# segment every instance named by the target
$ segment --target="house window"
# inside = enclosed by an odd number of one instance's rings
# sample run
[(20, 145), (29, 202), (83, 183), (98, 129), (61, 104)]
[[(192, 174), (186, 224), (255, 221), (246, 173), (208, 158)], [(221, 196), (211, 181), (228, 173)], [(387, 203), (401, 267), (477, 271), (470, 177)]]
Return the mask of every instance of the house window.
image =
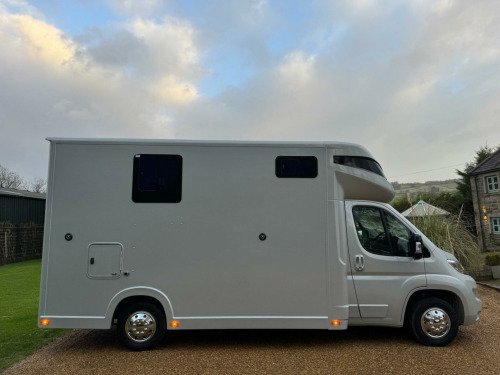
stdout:
[(178, 155), (139, 154), (134, 156), (133, 174), (132, 200), (137, 203), (177, 203), (181, 201), (182, 193), (182, 157)]
[(493, 235), (494, 234), (500, 234), (500, 218), (491, 218), (492, 228)]
[(490, 193), (500, 192), (499, 191), (499, 185), (498, 176), (496, 175), (485, 176), (487, 192)]

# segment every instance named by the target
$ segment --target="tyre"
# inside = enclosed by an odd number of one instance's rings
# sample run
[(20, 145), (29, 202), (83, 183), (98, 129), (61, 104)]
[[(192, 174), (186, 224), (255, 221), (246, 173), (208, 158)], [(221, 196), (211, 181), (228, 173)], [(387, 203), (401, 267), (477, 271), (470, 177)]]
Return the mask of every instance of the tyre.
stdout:
[(429, 298), (418, 301), (414, 306), (411, 315), (411, 320), (410, 324), (412, 333), (421, 344), (428, 346), (444, 346), (450, 343), (456, 336), (458, 332), (458, 317), (454, 308), (447, 302), (438, 298)]
[(163, 312), (154, 304), (146, 302), (136, 302), (122, 309), (118, 316), (117, 327), (118, 336), (124, 345), (129, 349), (137, 351), (148, 350), (152, 349), (160, 343), (164, 337), (165, 333), (166, 321)]

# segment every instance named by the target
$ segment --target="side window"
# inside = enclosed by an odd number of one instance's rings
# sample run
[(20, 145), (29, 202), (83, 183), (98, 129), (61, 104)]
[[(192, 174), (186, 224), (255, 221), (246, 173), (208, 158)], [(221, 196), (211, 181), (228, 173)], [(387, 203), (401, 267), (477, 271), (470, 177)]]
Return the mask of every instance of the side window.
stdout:
[(312, 156), (277, 156), (275, 163), (275, 173), (277, 177), (282, 178), (313, 178), (317, 177), (318, 173), (318, 161), (316, 157)]
[(384, 210), (384, 214), (389, 235), (389, 238), (394, 256), (410, 256), (410, 247), (411, 233), (400, 221), (390, 214)]
[(369, 207), (357, 206), (353, 208), (353, 215), (357, 233), (361, 245), (368, 251), (375, 254), (391, 256), (391, 248), (387, 238), (383, 220), (380, 210), (374, 207)]
[(410, 243), (412, 240), (412, 232), (395, 217), (386, 211), (373, 207), (357, 206), (353, 208), (353, 216), (359, 241), (365, 250), (378, 255), (395, 256), (412, 256)]
[(182, 157), (178, 155), (139, 154), (134, 156), (133, 169), (133, 179), (132, 200), (137, 203), (177, 203), (181, 201), (182, 195)]

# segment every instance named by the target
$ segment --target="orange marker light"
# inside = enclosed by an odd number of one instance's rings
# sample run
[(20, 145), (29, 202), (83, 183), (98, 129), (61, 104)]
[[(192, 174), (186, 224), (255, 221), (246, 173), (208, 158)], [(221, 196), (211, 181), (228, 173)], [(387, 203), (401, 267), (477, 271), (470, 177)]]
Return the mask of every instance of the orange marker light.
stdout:
[(342, 323), (338, 320), (332, 320), (331, 324), (334, 326), (338, 326)]
[(179, 322), (177, 321), (172, 321), (171, 323), (170, 321), (170, 326), (175, 328), (176, 327), (180, 326), (179, 325)]
[(46, 319), (44, 319), (40, 321), (40, 324), (44, 326), (46, 326), (50, 324), (50, 320)]

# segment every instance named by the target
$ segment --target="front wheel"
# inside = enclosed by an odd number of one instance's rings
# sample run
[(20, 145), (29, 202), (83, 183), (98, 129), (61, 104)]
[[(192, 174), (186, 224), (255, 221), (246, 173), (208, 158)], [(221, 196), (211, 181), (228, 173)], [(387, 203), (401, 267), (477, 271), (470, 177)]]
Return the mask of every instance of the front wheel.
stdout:
[(438, 298), (428, 298), (418, 301), (414, 306), (411, 315), (411, 330), (418, 341), (422, 344), (428, 346), (444, 346), (450, 343), (456, 336), (458, 332), (458, 318), (455, 309), (447, 302)]
[(124, 308), (118, 316), (117, 329), (119, 338), (126, 347), (132, 350), (139, 351), (152, 349), (162, 340), (165, 334), (165, 317), (162, 311), (156, 305), (146, 302), (136, 302)]

